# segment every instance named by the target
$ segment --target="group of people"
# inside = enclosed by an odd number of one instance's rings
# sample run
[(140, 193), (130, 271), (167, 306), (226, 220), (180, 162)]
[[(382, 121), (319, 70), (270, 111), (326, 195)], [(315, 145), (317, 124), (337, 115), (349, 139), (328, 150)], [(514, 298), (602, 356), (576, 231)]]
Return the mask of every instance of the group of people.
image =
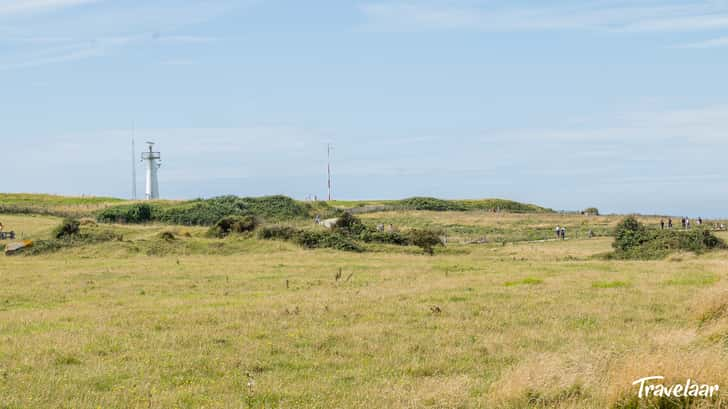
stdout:
[(565, 240), (566, 236), (566, 228), (561, 226), (556, 226), (555, 231), (556, 239), (559, 240), (557, 239)]
[[(667, 224), (664, 219), (660, 219), (660, 226), (661, 230), (668, 229), (673, 229), (673, 222), (672, 218), (668, 218)], [(689, 217), (683, 217), (681, 220), (681, 226), (683, 230), (687, 230), (691, 228), (692, 222)], [(699, 227), (703, 224), (703, 220), (700, 216), (696, 219), (696, 223)]]

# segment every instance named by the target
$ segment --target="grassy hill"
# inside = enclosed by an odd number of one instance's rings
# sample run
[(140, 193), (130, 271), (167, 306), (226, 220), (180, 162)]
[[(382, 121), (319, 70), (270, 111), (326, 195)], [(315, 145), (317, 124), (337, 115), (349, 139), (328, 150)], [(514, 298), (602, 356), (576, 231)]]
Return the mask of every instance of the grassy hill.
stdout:
[(351, 209), (368, 208), (374, 211), (389, 210), (418, 210), (441, 211), (486, 211), (510, 213), (551, 213), (553, 210), (534, 205), (503, 199), (448, 200), (426, 197), (414, 197), (400, 200), (345, 201), (335, 201), (329, 202), (331, 206), (344, 209)]

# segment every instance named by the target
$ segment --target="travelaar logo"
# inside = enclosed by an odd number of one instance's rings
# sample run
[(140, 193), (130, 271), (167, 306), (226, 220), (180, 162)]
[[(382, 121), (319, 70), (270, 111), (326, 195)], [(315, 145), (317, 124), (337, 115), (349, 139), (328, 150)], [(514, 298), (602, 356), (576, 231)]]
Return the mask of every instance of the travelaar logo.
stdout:
[(632, 384), (639, 385), (639, 398), (644, 399), (652, 397), (679, 398), (683, 397), (686, 398), (690, 397), (697, 398), (713, 398), (715, 394), (719, 392), (719, 385), (710, 385), (695, 383), (692, 379), (688, 379), (686, 383), (674, 385), (668, 387), (661, 383), (651, 383), (654, 381), (661, 381), (665, 379), (663, 376), (653, 376), (639, 379)]

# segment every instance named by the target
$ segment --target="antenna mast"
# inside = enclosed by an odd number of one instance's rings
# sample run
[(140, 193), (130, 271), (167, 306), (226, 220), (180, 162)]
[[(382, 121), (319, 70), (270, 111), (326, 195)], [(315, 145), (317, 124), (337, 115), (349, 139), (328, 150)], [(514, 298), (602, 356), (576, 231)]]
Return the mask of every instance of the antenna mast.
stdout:
[(132, 200), (137, 200), (137, 192), (136, 179), (137, 181), (136, 172), (136, 164), (135, 141), (135, 124), (133, 124), (133, 128), (131, 145), (132, 153)]
[(328, 167), (327, 165), (328, 185), (328, 201), (332, 201), (332, 183), (331, 162), (331, 156), (332, 144), (330, 143), (328, 144), (327, 145), (327, 159)]

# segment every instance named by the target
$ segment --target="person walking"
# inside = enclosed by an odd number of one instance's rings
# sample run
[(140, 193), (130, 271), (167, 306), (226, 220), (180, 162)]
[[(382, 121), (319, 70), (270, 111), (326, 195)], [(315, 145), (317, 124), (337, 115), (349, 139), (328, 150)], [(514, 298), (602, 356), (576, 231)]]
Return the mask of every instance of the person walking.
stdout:
[(665, 229), (665, 223), (664, 219), (661, 219), (660, 222), (660, 229), (663, 230)]
[(691, 222), (689, 218), (686, 218), (686, 230), (689, 230), (691, 226)]
[(555, 229), (555, 233), (557, 241), (560, 237), (561, 233), (561, 227), (557, 225)]
[(565, 240), (566, 236), (566, 229), (565, 227), (561, 227), (560, 232), (561, 240)]
[(672, 218), (669, 218), (668, 221), (668, 229), (672, 229), (673, 227), (673, 223)]

